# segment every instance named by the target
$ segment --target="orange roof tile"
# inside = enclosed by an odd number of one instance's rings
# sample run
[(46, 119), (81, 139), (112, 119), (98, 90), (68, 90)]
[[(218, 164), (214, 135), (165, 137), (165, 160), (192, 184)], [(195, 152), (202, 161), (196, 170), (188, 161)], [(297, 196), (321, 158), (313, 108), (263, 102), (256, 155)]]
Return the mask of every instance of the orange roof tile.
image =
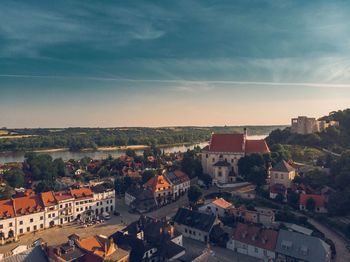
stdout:
[(265, 141), (266, 140), (251, 140), (247, 139), (246, 142), (245, 152), (246, 154), (259, 153), (269, 153), (270, 151)]
[(10, 199), (6, 199), (8, 200), (1, 200), (0, 203), (0, 219), (11, 218), (15, 217), (15, 213), (12, 200)]
[(39, 195), (33, 195), (29, 196), (21, 197), (13, 199), (13, 203), (15, 210), (17, 216), (27, 214), (39, 212), (44, 210), (44, 208), (43, 204)]
[(81, 188), (77, 189), (71, 189), (71, 194), (77, 199), (92, 197), (93, 197), (93, 193), (90, 188)]
[(145, 187), (149, 189), (153, 192), (161, 191), (165, 189), (169, 189), (171, 186), (171, 185), (166, 179), (163, 175), (158, 175), (148, 180), (144, 185)]
[(215, 200), (211, 203), (213, 204), (224, 209), (226, 209), (232, 207), (232, 204), (229, 202), (228, 202), (222, 198), (219, 198)]
[(56, 192), (55, 191), (54, 196), (57, 201), (62, 201), (70, 199), (74, 199), (74, 197), (72, 195), (70, 191), (58, 191), (60, 192)]
[(42, 200), (43, 204), (45, 207), (52, 206), (57, 204), (57, 202), (54, 195), (52, 191), (48, 191), (50, 192), (42, 192), (41, 195)]
[(323, 195), (307, 194), (300, 194), (299, 199), (299, 203), (305, 207), (308, 200), (309, 199), (313, 199), (315, 202), (315, 206), (318, 207), (324, 207), (326, 203), (326, 199)]
[(180, 170), (175, 170), (174, 173), (174, 175), (180, 179), (182, 181), (180, 182), (185, 182), (190, 180), (187, 174)]

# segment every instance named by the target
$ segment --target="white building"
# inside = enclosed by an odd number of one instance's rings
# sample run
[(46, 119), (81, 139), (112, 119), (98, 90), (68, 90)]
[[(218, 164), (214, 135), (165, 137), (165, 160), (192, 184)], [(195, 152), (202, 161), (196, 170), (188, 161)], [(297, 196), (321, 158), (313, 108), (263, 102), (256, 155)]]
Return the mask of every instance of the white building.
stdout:
[(273, 167), (270, 171), (270, 175), (269, 182), (270, 186), (277, 184), (281, 184), (282, 185), (286, 188), (290, 188), (291, 184), (294, 179), (296, 175), (296, 169), (284, 160), (282, 160)]
[(198, 208), (200, 209), (197, 209), (201, 212), (203, 212), (215, 215), (216, 216), (223, 217), (228, 214), (229, 210), (229, 209), (233, 207), (233, 205), (222, 198), (218, 198)]
[(211, 175), (213, 179), (213, 184), (219, 183), (223, 184), (233, 182), (235, 181), (238, 175), (238, 161), (240, 158), (253, 153), (268, 153), (269, 149), (265, 141), (266, 140), (252, 140), (247, 138), (247, 133), (245, 129), (244, 134), (212, 134), (209, 145), (203, 148), (201, 154), (201, 160), (204, 173)]
[(44, 208), (45, 214), (44, 228), (47, 228), (52, 227), (56, 225), (59, 225), (59, 207), (58, 202), (55, 198), (54, 193), (51, 191), (47, 192), (45, 192), (41, 193), (41, 197)]
[(256, 226), (238, 223), (235, 231), (230, 239), (227, 243), (227, 248), (233, 251), (253, 257), (266, 261), (274, 261), (275, 257), (276, 257), (275, 250), (278, 237), (278, 232), (273, 230), (265, 229)]
[(101, 185), (100, 187), (86, 188), (75, 189), (67, 191), (53, 192), (44, 192), (40, 194), (29, 193), (22, 196), (0, 201), (0, 239), (3, 243), (7, 240), (15, 239), (20, 235), (44, 229), (57, 225), (62, 225), (73, 221), (83, 213), (88, 210), (95, 210), (96, 214), (100, 212), (111, 212), (115, 210), (115, 193), (114, 189), (108, 189), (103, 190)]
[(180, 232), (183, 236), (206, 243), (209, 242), (209, 238), (211, 230), (212, 230), (213, 226), (219, 223), (219, 221), (216, 216), (195, 211), (184, 208), (179, 208), (173, 220), (174, 222), (175, 229)]
[(170, 183), (172, 185), (173, 199), (174, 200), (178, 199), (179, 197), (183, 195), (189, 190), (190, 186), (190, 180), (187, 174), (186, 174), (180, 170), (174, 170), (176, 171), (167, 172), (169, 171), (164, 171), (164, 176)]

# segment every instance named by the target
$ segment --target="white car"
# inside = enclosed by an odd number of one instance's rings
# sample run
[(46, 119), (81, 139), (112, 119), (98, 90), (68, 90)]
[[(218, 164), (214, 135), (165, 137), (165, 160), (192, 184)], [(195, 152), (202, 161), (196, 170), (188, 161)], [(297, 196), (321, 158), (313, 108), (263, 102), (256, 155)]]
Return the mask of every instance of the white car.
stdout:
[(102, 215), (104, 219), (109, 220), (111, 217), (109, 213), (105, 212), (103, 212)]

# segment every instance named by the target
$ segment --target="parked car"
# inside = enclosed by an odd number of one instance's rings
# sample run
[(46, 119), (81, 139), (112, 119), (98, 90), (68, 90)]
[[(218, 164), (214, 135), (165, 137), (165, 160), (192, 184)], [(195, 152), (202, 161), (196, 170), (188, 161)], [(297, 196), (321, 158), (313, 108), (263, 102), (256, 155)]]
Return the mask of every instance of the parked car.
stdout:
[(109, 213), (105, 212), (102, 213), (103, 218), (107, 220), (111, 219), (111, 217)]

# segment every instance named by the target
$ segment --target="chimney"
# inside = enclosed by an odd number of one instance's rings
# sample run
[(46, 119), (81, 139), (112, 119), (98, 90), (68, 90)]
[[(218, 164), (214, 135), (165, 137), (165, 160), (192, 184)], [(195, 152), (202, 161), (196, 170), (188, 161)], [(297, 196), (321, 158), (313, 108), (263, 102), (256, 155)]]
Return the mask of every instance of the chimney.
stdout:
[(247, 129), (245, 126), (243, 136), (242, 149), (244, 152), (245, 150), (246, 143), (247, 137)]
[(174, 236), (174, 227), (172, 226), (170, 226), (170, 237), (173, 238)]

